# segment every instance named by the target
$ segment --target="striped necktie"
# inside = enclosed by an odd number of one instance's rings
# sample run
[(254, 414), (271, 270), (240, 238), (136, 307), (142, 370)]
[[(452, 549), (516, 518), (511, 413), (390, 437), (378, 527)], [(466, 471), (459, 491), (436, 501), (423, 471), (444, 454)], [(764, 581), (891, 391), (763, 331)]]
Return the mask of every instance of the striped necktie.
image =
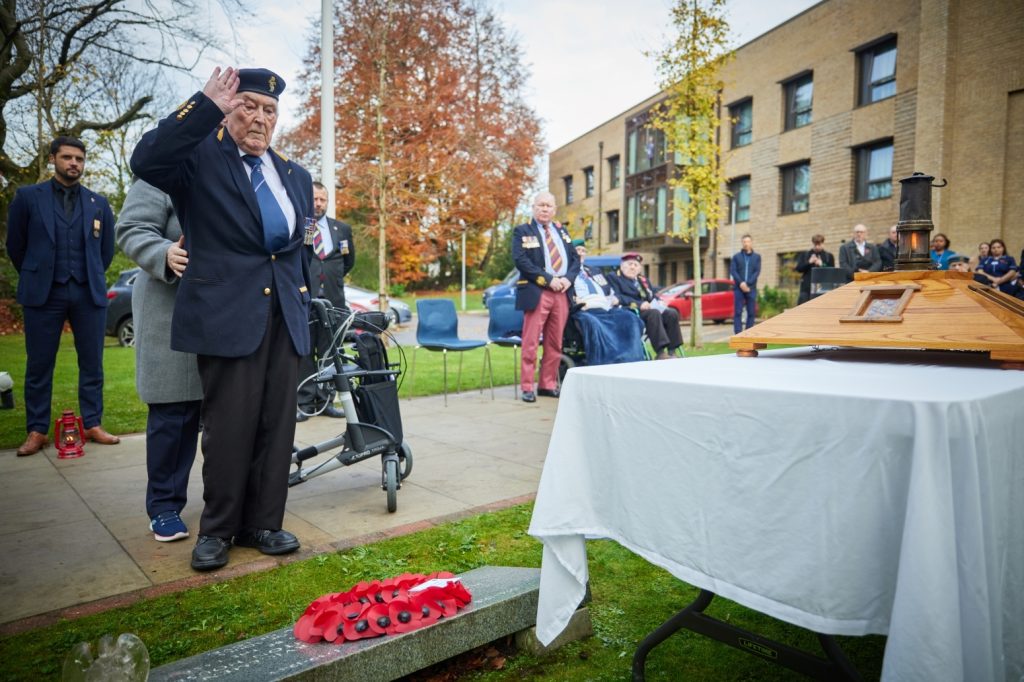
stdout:
[(552, 235), (552, 228), (550, 224), (544, 227), (545, 242), (549, 255), (551, 265), (553, 272), (557, 275), (561, 269), (563, 264), (561, 255), (559, 251)]
[(324, 245), (323, 235), (319, 228), (318, 228), (313, 240), (313, 249), (315, 254), (320, 260), (324, 260), (327, 255)]
[(251, 180), (257, 199), (262, 221), (264, 236), (264, 246), (270, 254), (284, 248), (287, 244), (290, 236), (287, 220), (278, 202), (266, 181), (262, 168), (262, 159), (252, 155), (243, 155), (243, 161), (251, 167)]

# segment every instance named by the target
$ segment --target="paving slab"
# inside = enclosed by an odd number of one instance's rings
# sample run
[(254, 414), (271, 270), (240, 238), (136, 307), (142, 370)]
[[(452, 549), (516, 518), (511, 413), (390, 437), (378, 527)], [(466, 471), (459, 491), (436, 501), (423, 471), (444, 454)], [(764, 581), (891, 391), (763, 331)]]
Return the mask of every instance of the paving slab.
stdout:
[[(290, 488), (284, 526), (296, 534), (304, 546), (298, 555), (269, 558), (252, 549), (233, 548), (228, 568), (205, 574), (194, 573), (189, 564), (194, 538), (172, 543), (155, 542), (144, 511), (146, 476), (144, 434), (128, 434), (115, 446), (86, 445), (86, 457), (61, 461), (52, 446), (32, 457), (17, 458), (14, 450), (0, 451), (0, 633), (14, 632), (166, 590), (183, 589), (203, 581), (214, 581), (417, 528), (477, 510), (529, 498), (536, 490), (558, 401), (545, 398), (530, 406), (515, 399), (512, 386), (495, 387), (495, 398), (475, 390), (449, 395), (447, 408), (442, 396), (401, 400), (403, 426), (414, 456), (414, 470), (398, 492), (398, 511), (387, 513), (379, 457), (336, 470)], [(344, 431), (344, 420), (318, 416), (297, 425), (296, 441), (301, 447), (321, 442)], [(188, 504), (181, 517), (195, 534), (202, 508), (202, 453), (198, 454), (191, 473)], [(330, 458), (330, 452), (312, 461)]]

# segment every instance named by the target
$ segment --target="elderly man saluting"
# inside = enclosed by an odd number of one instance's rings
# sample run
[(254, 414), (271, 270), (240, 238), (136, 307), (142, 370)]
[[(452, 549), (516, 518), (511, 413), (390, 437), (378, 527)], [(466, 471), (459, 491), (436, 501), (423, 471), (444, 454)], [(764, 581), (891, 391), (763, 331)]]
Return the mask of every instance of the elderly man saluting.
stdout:
[(179, 285), (172, 322), (171, 348), (196, 355), (203, 392), (204, 508), (191, 564), (195, 570), (210, 570), (225, 566), (232, 543), (276, 555), (298, 550), (298, 538), (282, 529), (290, 458), (295, 426), (297, 369), (300, 357), (309, 353), (309, 272), (303, 249), (305, 219), (313, 215), (311, 177), (307, 171), (270, 149), (284, 80), (267, 69), (215, 69), (205, 86), (142, 138), (130, 161), (135, 174), (168, 194), (181, 223), (189, 261)]

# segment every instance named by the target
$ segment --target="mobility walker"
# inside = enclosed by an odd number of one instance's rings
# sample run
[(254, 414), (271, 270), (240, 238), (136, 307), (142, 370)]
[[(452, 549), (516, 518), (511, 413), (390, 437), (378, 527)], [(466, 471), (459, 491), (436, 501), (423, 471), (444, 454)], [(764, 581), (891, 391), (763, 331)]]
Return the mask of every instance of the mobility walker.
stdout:
[[(320, 360), (317, 373), (305, 379), (332, 388), (340, 399), (346, 420), (346, 430), (334, 438), (300, 449), (293, 447), (292, 461), (296, 468), (289, 476), (289, 487), (320, 475), (380, 455), (382, 466), (382, 489), (386, 492), (388, 513), (397, 510), (397, 490), (412, 471), (413, 459), (411, 449), (404, 441), (399, 405), (397, 377), (401, 374), (400, 363), (389, 364), (385, 347), (379, 336), (386, 333), (388, 322), (386, 314), (378, 312), (358, 313), (345, 308), (335, 308), (325, 299), (313, 299), (311, 325), (320, 325), (331, 334), (330, 348)], [(339, 448), (332, 458), (305, 468), (302, 462)], [(344, 353), (346, 340), (358, 353), (354, 356)]]

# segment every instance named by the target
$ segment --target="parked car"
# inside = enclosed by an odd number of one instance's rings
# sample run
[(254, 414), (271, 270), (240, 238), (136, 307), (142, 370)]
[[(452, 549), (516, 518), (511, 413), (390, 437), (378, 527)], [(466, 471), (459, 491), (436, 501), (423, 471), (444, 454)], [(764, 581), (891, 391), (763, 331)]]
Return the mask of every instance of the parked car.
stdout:
[[(718, 325), (733, 317), (733, 285), (731, 280), (727, 279), (702, 280), (701, 287), (701, 297), (702, 317), (705, 321), (712, 320)], [(690, 281), (678, 283), (666, 288), (659, 293), (659, 298), (666, 304), (676, 309), (679, 313), (681, 320), (690, 320), (691, 312), (694, 282)]]
[(107, 293), (108, 304), (106, 316), (106, 335), (115, 337), (121, 346), (130, 347), (134, 345), (134, 331), (132, 313), (132, 292), (135, 281), (140, 271), (140, 268), (133, 268), (122, 272)]
[[(513, 269), (501, 282), (485, 289), (483, 293), (483, 301), (485, 308), (490, 298), (511, 297), (515, 295), (516, 283), (520, 277), (518, 269)], [(587, 264), (595, 274), (599, 273), (607, 275), (612, 274), (616, 271), (621, 262), (621, 254), (604, 254), (602, 255), (588, 255), (586, 259)]]
[[(345, 284), (345, 294), (346, 302), (351, 308), (362, 312), (378, 310), (379, 298), (377, 293), (366, 289), (349, 284)], [(391, 327), (411, 321), (412, 315), (410, 307), (400, 300), (389, 298), (389, 308), (388, 312)]]
[(482, 298), (484, 306), (486, 307), (490, 299), (494, 298), (511, 297), (515, 295), (515, 289), (516, 283), (519, 278), (519, 270), (514, 268), (506, 276), (501, 282), (486, 288), (483, 292)]

